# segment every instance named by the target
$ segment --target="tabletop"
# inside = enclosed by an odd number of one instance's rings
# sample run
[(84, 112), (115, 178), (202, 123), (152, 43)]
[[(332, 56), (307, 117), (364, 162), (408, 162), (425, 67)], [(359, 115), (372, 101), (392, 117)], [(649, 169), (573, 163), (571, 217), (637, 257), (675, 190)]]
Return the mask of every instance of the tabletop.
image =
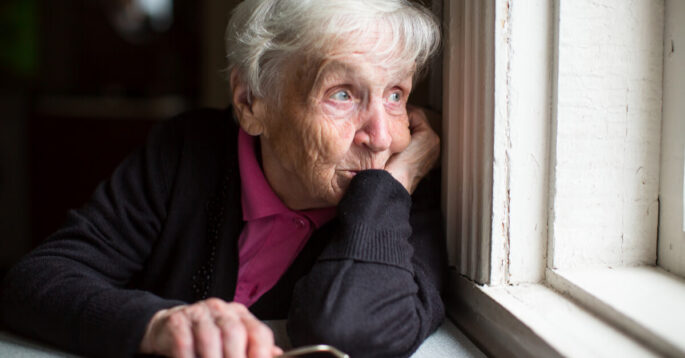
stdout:
[[(451, 321), (446, 320), (439, 329), (426, 340), (411, 358), (446, 357), (455, 358), (486, 357)], [(77, 356), (29, 339), (23, 338), (4, 331), (0, 331), (0, 357), (27, 358), (79, 358)], [(277, 344), (285, 348), (290, 347), (287, 337), (285, 326), (285, 321), (267, 321), (266, 323), (272, 328)]]

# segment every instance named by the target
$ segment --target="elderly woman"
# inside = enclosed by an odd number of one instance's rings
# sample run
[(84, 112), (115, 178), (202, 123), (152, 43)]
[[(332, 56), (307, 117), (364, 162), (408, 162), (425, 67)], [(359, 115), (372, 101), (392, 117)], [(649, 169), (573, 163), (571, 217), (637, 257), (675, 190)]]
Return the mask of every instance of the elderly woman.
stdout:
[(123, 162), (110, 179), (99, 186), (87, 206), (70, 213), (67, 224), (13, 268), (4, 281), (1, 318), (12, 329), (87, 355), (120, 357), (142, 352), (178, 357), (272, 357), (281, 354), (269, 329), (259, 320), (288, 319), (288, 332), (293, 345), (324, 343), (333, 345), (355, 357), (408, 357), (444, 318), (439, 292), (443, 265), (439, 212), (434, 209), (438, 202), (425, 185), (413, 192), (439, 156), (439, 141), (420, 110), (406, 106), (414, 81), (439, 43), (438, 25), (427, 10), (405, 0), (245, 0), (235, 11), (226, 30), (233, 109), (196, 111), (164, 123), (152, 133), (146, 146)]

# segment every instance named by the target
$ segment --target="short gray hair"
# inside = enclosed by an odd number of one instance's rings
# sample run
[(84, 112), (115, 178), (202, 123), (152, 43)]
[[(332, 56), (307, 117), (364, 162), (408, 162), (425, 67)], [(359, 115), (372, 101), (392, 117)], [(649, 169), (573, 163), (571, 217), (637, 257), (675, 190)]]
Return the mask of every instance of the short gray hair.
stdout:
[(227, 26), (226, 37), (228, 70), (236, 69), (254, 95), (264, 97), (267, 88), (280, 96), (280, 75), (287, 60), (295, 57), (322, 56), (341, 40), (359, 35), (381, 23), (389, 28), (394, 37), (389, 51), (396, 62), (415, 63), (417, 77), (422, 73), (428, 60), (440, 45), (440, 30), (436, 18), (428, 9), (406, 0), (245, 0), (235, 8)]

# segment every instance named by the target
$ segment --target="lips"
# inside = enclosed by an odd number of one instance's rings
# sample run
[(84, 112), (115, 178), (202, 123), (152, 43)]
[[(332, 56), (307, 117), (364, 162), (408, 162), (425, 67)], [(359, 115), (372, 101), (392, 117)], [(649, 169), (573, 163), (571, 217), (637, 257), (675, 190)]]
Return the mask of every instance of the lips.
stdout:
[(384, 168), (382, 167), (376, 168), (370, 167), (372, 168), (353, 169), (337, 169), (338, 171), (353, 172), (357, 173), (366, 170), (379, 170)]
[(359, 170), (340, 170), (341, 173), (346, 176), (353, 177), (361, 171)]
[(344, 176), (351, 179), (352, 178), (362, 171), (367, 170), (371, 170), (376, 168), (367, 168), (363, 169), (342, 169), (336, 170)]

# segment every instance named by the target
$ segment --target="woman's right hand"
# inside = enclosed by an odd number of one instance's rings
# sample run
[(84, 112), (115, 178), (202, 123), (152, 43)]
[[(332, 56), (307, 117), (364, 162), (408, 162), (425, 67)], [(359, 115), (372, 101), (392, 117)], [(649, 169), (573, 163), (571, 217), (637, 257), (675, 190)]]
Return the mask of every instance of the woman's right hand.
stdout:
[(245, 306), (239, 303), (228, 303), (215, 297), (189, 305), (179, 306), (157, 312), (148, 324), (146, 331), (140, 346), (141, 353), (162, 355), (172, 357), (192, 358), (196, 357), (213, 358), (270, 358), (282, 354), (282, 350), (274, 344), (273, 332), (267, 326), (252, 315)]
[(408, 147), (401, 152), (394, 154), (387, 162), (385, 168), (393, 177), (401, 183), (411, 195), (422, 178), (431, 170), (439, 158), (440, 150), (440, 139), (437, 134), (431, 127), (429, 118), (425, 109), (409, 105), (407, 105), (407, 111), (409, 119), (409, 127), (411, 135), (411, 141)]

